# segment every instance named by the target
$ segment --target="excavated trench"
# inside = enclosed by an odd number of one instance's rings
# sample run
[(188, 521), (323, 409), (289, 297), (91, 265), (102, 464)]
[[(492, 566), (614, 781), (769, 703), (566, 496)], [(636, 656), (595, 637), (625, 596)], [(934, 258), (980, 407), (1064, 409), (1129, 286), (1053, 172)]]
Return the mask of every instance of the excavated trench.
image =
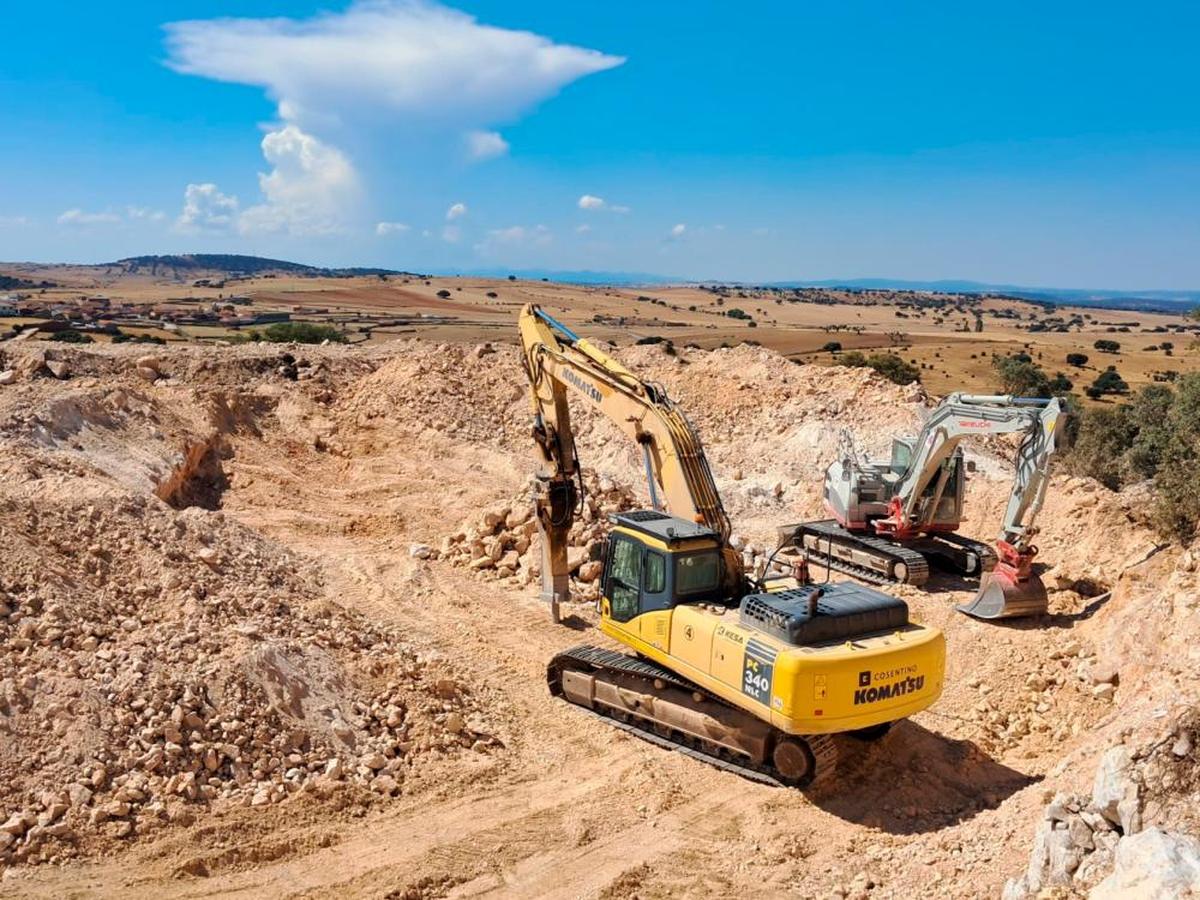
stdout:
[(220, 509), (223, 494), (229, 488), (229, 480), (221, 462), (231, 457), (232, 452), (223, 434), (217, 432), (205, 439), (186, 445), (183, 451), (183, 459), (170, 473), (157, 484), (154, 493), (175, 509), (198, 507), (209, 510)]

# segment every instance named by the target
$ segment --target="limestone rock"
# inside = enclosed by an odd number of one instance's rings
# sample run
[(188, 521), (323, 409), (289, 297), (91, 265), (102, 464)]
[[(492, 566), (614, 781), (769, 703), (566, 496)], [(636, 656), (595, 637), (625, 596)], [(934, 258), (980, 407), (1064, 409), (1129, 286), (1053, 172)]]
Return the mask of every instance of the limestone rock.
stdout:
[(1137, 834), (1124, 837), (1117, 845), (1113, 873), (1090, 892), (1088, 900), (1180, 900), (1192, 896), (1200, 881), (1200, 841), (1188, 836), (1170, 833), (1151, 827)]
[(1124, 835), (1134, 834), (1140, 827), (1140, 810), (1138, 785), (1133, 779), (1132, 762), (1129, 750), (1122, 744), (1109, 749), (1102, 758), (1096, 774), (1093, 786), (1092, 807), (1113, 824), (1119, 827)]

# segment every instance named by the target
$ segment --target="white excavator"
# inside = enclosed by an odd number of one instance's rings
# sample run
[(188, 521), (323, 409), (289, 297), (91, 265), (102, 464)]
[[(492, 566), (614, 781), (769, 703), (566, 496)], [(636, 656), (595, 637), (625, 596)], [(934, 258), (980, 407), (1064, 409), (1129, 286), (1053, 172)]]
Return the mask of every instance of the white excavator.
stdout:
[[(873, 583), (924, 584), (932, 562), (961, 576), (981, 578), (977, 597), (957, 609), (978, 618), (991, 619), (1042, 614), (1048, 608), (1045, 587), (1031, 569), (1038, 548), (1031, 542), (1037, 531), (1034, 521), (1042, 505), (1049, 478), (1049, 467), (1066, 420), (1059, 400), (953, 393), (932, 411), (919, 436), (894, 438), (890, 460), (861, 461), (848, 437), (843, 440), (839, 457), (824, 474), (824, 503), (833, 518), (785, 526), (780, 537), (802, 548), (809, 560)], [(964, 461), (961, 442), (971, 435), (996, 435), (1024, 432), (1016, 460), (1012, 490), (995, 548), (956, 533), (962, 521), (966, 474), (975, 468)]]

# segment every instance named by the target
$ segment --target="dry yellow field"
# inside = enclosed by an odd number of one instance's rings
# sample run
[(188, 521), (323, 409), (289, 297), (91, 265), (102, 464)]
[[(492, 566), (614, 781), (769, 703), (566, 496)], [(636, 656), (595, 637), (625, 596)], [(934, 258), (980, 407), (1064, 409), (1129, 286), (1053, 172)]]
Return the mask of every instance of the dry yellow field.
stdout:
[[(41, 301), (68, 304), (96, 295), (148, 308), (199, 309), (235, 296), (252, 299), (247, 312), (288, 311), (294, 319), (334, 324), (354, 343), (418, 336), (453, 342), (513, 341), (515, 316), (522, 305), (533, 301), (578, 331), (623, 345), (652, 336), (708, 348), (754, 341), (799, 361), (834, 364), (837, 356), (821, 348), (835, 340), (846, 350), (893, 353), (920, 368), (922, 382), (936, 395), (954, 390), (991, 391), (997, 387), (991, 356), (1026, 352), (1051, 375), (1061, 371), (1073, 380), (1080, 394), (1107, 365), (1114, 365), (1133, 389), (1155, 382), (1155, 375), (1170, 370), (1183, 373), (1200, 369), (1200, 327), (1177, 315), (1060, 306), (1049, 313), (1040, 304), (1007, 298), (884, 292), (827, 291), (805, 294), (744, 288), (687, 286), (623, 288), (461, 276), (311, 277), (279, 273), (228, 281), (221, 287), (195, 287), (194, 282), (206, 277), (221, 281), (222, 273), (188, 272), (187, 277), (125, 273), (114, 267), (3, 265), (0, 271), (27, 279), (52, 281), (58, 286), (34, 292)], [(213, 324), (185, 326), (169, 337), (202, 340), (236, 337), (240, 330)], [(1068, 331), (1028, 331), (1031, 323), (1076, 322)], [(1099, 338), (1119, 341), (1120, 354), (1101, 354), (1092, 346)], [(1067, 353), (1083, 353), (1090, 358), (1081, 370), (1066, 365)], [(748, 319), (730, 318), (729, 310), (742, 310)], [(1160, 346), (1165, 339), (1174, 345), (1169, 357)], [(797, 302), (817, 295), (822, 302)]]

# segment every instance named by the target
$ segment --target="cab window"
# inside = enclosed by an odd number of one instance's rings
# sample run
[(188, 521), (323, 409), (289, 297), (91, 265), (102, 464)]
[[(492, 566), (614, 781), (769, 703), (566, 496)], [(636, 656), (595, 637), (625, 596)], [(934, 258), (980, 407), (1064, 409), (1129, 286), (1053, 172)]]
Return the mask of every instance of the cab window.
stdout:
[(628, 539), (618, 538), (613, 542), (609, 576), (608, 592), (612, 615), (615, 620), (623, 622), (634, 618), (638, 613), (639, 586), (641, 582), (641, 547)]
[(713, 590), (718, 586), (720, 574), (720, 561), (718, 551), (706, 551), (678, 556), (675, 561), (675, 592), (679, 597)]
[(644, 576), (643, 586), (646, 594), (660, 594), (665, 590), (666, 582), (666, 560), (661, 554), (648, 550), (645, 555), (643, 578)]

